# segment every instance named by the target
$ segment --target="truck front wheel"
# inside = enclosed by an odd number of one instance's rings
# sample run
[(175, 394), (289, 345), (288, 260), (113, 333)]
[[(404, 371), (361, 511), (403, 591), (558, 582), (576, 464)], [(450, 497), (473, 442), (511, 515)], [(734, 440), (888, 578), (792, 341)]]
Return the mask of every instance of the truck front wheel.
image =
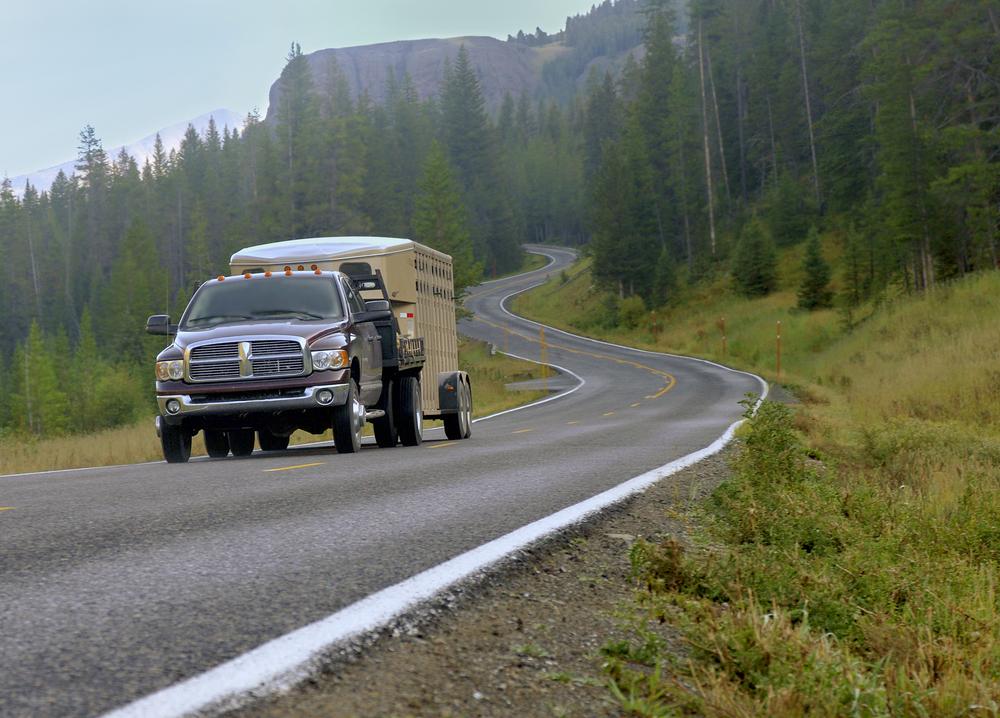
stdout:
[(422, 444), (422, 405), (419, 378), (412, 376), (404, 376), (399, 381), (397, 392), (396, 420), (401, 443), (405, 446), (416, 446)]
[(165, 423), (161, 427), (160, 432), (161, 444), (165, 460), (169, 463), (185, 463), (190, 459), (192, 439), (191, 434), (182, 426), (171, 426)]
[(365, 420), (365, 408), (360, 399), (356, 383), (351, 379), (349, 383), (349, 388), (347, 400), (343, 405), (334, 407), (332, 424), (335, 447), (338, 453), (357, 453), (361, 447), (361, 435)]

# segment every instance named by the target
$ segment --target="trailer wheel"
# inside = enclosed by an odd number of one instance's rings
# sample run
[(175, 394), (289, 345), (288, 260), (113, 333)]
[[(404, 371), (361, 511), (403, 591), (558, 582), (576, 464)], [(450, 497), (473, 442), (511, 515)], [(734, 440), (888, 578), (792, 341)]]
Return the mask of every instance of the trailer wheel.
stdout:
[(463, 381), (459, 386), (459, 409), (456, 413), (448, 414), (443, 417), (445, 433), (449, 440), (459, 440), (469, 438), (471, 434), (471, 392)]
[(418, 378), (413, 376), (403, 376), (399, 382), (397, 392), (397, 426), (401, 443), (405, 446), (416, 446), (422, 444), (422, 422), (423, 418), (420, 385)]
[(233, 430), (227, 432), (231, 451), (234, 457), (245, 457), (249, 456), (253, 453), (255, 441), (255, 432), (251, 429)]
[(206, 429), (204, 432), (204, 441), (208, 456), (212, 458), (224, 458), (228, 456), (230, 451), (229, 439), (224, 431), (215, 431)]
[(360, 400), (356, 383), (352, 377), (349, 383), (349, 390), (347, 400), (344, 405), (334, 407), (332, 424), (335, 447), (338, 453), (357, 453), (361, 447), (361, 435), (365, 420), (365, 408)]
[(465, 385), (466, 397), (466, 405), (468, 408), (463, 412), (464, 422), (464, 433), (463, 438), (467, 439), (471, 437), (472, 431), (472, 401), (473, 399), (471, 385)]
[(396, 382), (390, 379), (384, 383), (382, 397), (379, 408), (385, 411), (385, 416), (372, 422), (377, 445), (381, 448), (393, 448), (398, 444), (399, 434), (395, 419), (395, 402), (392, 394), (396, 389)]
[(266, 429), (260, 429), (258, 432), (258, 441), (262, 451), (283, 451), (287, 449), (290, 441), (290, 436), (285, 436), (277, 435)]
[(190, 459), (192, 436), (183, 426), (171, 426), (165, 423), (161, 426), (160, 435), (164, 459), (169, 463), (186, 463)]

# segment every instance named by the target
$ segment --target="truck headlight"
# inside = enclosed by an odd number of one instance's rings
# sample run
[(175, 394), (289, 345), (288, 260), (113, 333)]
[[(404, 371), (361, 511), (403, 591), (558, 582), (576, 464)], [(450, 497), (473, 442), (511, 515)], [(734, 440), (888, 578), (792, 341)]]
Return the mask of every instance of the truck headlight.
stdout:
[(156, 363), (156, 376), (158, 380), (163, 381), (173, 380), (178, 381), (182, 379), (184, 374), (184, 365), (183, 360), (175, 360), (171, 361), (162, 361)]
[(312, 359), (313, 370), (319, 371), (342, 368), (348, 364), (348, 355), (346, 351), (342, 350), (325, 350), (323, 351), (314, 351), (311, 353)]

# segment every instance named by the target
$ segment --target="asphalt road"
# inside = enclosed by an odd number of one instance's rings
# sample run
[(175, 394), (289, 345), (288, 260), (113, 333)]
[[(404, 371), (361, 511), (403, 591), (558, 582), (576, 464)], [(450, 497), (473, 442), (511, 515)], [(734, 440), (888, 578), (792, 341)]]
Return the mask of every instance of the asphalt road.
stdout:
[[(760, 387), (756, 379), (702, 362), (636, 352), (550, 331), (546, 336), (548, 360), (578, 375), (585, 383), (573, 393), (540, 405), (476, 423), (471, 441), (448, 442), (436, 431), (422, 447), (381, 450), (369, 445), (357, 455), (337, 455), (328, 447), (178, 465), (157, 464), (0, 478), (0, 542), (0, 716), (96, 715), (206, 670), (278, 636), (326, 616), (382, 588), (713, 442), (740, 415), (738, 400)], [(537, 283), (572, 260), (565, 250), (547, 250), (556, 262), (546, 269), (478, 287), (467, 302), (477, 319), (463, 321), (460, 330), (528, 358), (539, 358), (538, 328), (501, 311), (502, 296)], [(577, 384), (566, 374), (552, 384)]]

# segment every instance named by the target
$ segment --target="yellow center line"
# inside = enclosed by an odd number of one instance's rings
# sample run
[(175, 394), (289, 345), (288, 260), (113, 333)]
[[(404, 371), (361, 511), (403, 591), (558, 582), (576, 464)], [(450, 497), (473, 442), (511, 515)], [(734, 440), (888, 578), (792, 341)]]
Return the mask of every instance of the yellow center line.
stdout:
[(567, 422), (567, 425), (576, 425), (580, 423), (579, 421), (571, 421)]
[(14, 510), (14, 507), (0, 507), (0, 512)]
[[(651, 400), (660, 398), (676, 386), (677, 381), (674, 376), (664, 371), (633, 361), (607, 355), (572, 348), (551, 343), (546, 343), (548, 348), (591, 357), (637, 368), (651, 373), (656, 376), (666, 380), (664, 387), (655, 394), (645, 397)], [(516, 336), (530, 342), (540, 343), (539, 337), (526, 335), (490, 321), (476, 315), (474, 319), (497, 329), (508, 331), (511, 335)]]
[(535, 430), (532, 428), (528, 428), (524, 429), (518, 430), (512, 432), (512, 434), (519, 434), (532, 432)]
[(327, 462), (315, 462), (317, 463), (312, 463), (292, 466), (277, 468), (267, 469), (263, 471), (267, 472), (280, 472), (315, 467), (324, 465)]
[(632, 404), (631, 403), (631, 408), (637, 408), (637, 407), (641, 406), (641, 402), (637, 402)]
[(457, 442), (449, 442), (445, 443), (440, 443), (432, 445), (428, 448), (433, 449), (437, 449), (457, 445)]
[(604, 417), (614, 416), (616, 413), (615, 411), (611, 411), (603, 414)]

